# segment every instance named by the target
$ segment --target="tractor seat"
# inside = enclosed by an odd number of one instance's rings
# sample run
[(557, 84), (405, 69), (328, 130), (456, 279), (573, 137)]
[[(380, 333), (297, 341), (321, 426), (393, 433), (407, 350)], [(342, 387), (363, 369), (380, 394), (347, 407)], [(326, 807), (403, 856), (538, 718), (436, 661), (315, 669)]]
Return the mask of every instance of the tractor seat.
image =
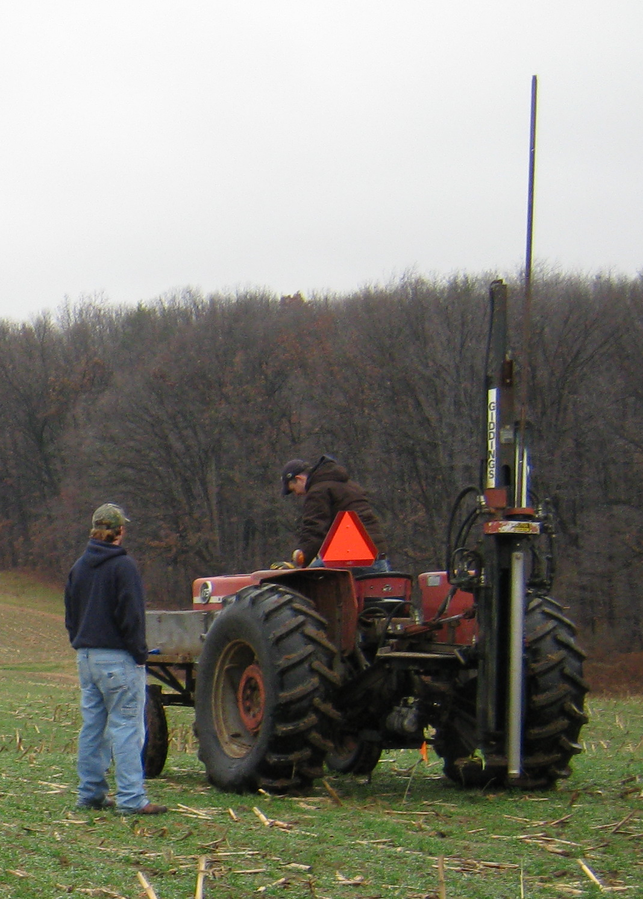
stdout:
[(395, 606), (399, 606), (399, 617), (406, 617), (409, 613), (409, 605), (411, 601), (412, 581), (412, 575), (395, 572), (383, 572), (354, 576), (355, 589), (359, 608), (379, 608), (388, 613), (395, 612)]

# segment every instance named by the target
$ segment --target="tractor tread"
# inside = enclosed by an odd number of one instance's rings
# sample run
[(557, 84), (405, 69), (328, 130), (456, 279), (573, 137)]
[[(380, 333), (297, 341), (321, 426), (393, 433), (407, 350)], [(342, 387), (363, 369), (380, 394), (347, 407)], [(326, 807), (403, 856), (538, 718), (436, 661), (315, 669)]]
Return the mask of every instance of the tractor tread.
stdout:
[(275, 725), (275, 735), (278, 737), (289, 737), (304, 733), (316, 725), (318, 717), (314, 714), (308, 714), (305, 718), (297, 720), (285, 722), (281, 722)]
[(326, 636), (325, 632), (313, 627), (305, 627), (304, 630), (305, 636), (319, 646), (331, 652), (336, 652), (336, 649), (334, 645)]
[(266, 762), (271, 765), (278, 766), (291, 766), (296, 765), (303, 761), (307, 761), (312, 756), (312, 749), (309, 747), (304, 747), (290, 753), (279, 754), (271, 752), (266, 754)]
[(526, 661), (525, 704), (525, 718), (523, 736), (523, 775), (517, 779), (508, 776), (504, 733), (498, 734), (485, 752), (479, 748), (476, 708), (477, 698), (477, 673), (460, 674), (439, 712), (434, 740), (435, 750), (444, 758), (444, 773), (455, 782), (467, 786), (484, 786), (490, 783), (511, 785), (526, 789), (538, 789), (552, 787), (557, 780), (569, 776), (569, 761), (580, 751), (579, 732), (588, 720), (583, 708), (588, 686), (582, 675), (584, 654), (574, 641), (575, 626), (566, 616), (562, 607), (545, 594), (530, 590), (526, 612), (524, 648)]
[(314, 653), (314, 648), (310, 646), (306, 646), (298, 651), (288, 655), (286, 655), (278, 662), (278, 668), (280, 672), (284, 672), (291, 668), (296, 667), (310, 658)]
[[(198, 753), (210, 782), (226, 791), (245, 792), (260, 789), (280, 794), (305, 790), (321, 771), (325, 755), (332, 746), (331, 735), (334, 722), (329, 711), (333, 709), (337, 680), (330, 677), (338, 663), (336, 647), (326, 638), (323, 628), (324, 620), (308, 598), (280, 583), (271, 583), (243, 588), (215, 620), (208, 632), (200, 658), (195, 700), (195, 711), (199, 744)], [(250, 684), (263, 682), (260, 700), (263, 705), (257, 729), (252, 727), (239, 703), (238, 686), (245, 672), (255, 668), (248, 676)]]
[(270, 632), (270, 637), (272, 641), (276, 643), (286, 639), (291, 635), (301, 630), (305, 624), (306, 618), (300, 615), (286, 621), (278, 627)]
[(314, 694), (320, 684), (318, 678), (311, 678), (300, 684), (288, 691), (279, 692), (277, 701), (280, 706), (287, 706)]
[(341, 679), (338, 674), (323, 664), (322, 662), (316, 660), (311, 663), (311, 668), (327, 681), (338, 687), (341, 685)]

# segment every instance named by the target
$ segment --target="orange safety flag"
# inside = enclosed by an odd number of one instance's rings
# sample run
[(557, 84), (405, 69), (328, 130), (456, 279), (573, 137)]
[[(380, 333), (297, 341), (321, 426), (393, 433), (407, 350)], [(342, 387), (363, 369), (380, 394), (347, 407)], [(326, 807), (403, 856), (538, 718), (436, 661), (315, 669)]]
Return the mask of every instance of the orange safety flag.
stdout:
[(428, 742), (424, 741), (421, 746), (419, 750), (420, 755), (426, 764), (428, 764), (428, 748), (427, 743)]
[(326, 567), (336, 567), (371, 566), (378, 555), (378, 551), (357, 514), (351, 511), (344, 511), (338, 513), (320, 549), (320, 555)]

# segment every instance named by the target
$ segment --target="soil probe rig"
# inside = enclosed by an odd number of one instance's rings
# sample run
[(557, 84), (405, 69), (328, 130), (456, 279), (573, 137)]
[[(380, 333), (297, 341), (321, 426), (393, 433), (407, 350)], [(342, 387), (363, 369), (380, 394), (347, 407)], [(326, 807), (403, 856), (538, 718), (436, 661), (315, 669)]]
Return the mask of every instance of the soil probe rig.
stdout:
[[(328, 768), (339, 773), (370, 774), (385, 749), (421, 747), (427, 740), (443, 760), (445, 775), (464, 786), (511, 785), (527, 789), (548, 788), (569, 774), (569, 760), (580, 751), (579, 732), (587, 720), (584, 710), (583, 654), (574, 641), (575, 629), (562, 606), (551, 597), (553, 522), (545, 504), (536, 504), (529, 487), (530, 469), (524, 415), (517, 421), (513, 363), (507, 343), (507, 287), (497, 280), (490, 287), (491, 308), (485, 391), (487, 409), (481, 484), (461, 491), (449, 523), (446, 571), (428, 571), (417, 578), (394, 572), (354, 578), (350, 570), (365, 558), (337, 558), (328, 544), (321, 550), (327, 567), (260, 571), (240, 575), (201, 577), (194, 582), (192, 611), (148, 612), (149, 674), (157, 682), (148, 688), (146, 767), (149, 776), (161, 773), (167, 751), (166, 706), (194, 706), (199, 755), (211, 783), (226, 791), (301, 791)], [(337, 526), (359, 527), (350, 517)]]

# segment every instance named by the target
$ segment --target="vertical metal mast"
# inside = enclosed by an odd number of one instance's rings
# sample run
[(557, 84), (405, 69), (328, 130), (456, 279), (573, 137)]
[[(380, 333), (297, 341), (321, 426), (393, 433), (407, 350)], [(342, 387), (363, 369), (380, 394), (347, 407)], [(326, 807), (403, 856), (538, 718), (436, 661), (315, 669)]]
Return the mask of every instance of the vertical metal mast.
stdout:
[(530, 326), (532, 291), (532, 265), (536, 145), (537, 104), (537, 75), (532, 76), (531, 93), (528, 200), (525, 271), (525, 287), (523, 317), (520, 412), (516, 486), (515, 507), (522, 508), (527, 506), (528, 461), (525, 444), (526, 417), (530, 347)]
[[(521, 539), (515, 539), (511, 555), (511, 592), (509, 634), (509, 682), (507, 710), (507, 742), (508, 776), (510, 780), (520, 778), (522, 766), (522, 731), (524, 688), (524, 613), (526, 597), (526, 547)], [(521, 386), (521, 403), (517, 457), (516, 507), (526, 510), (528, 502), (528, 459), (525, 439), (531, 298), (531, 282), (533, 227), (536, 122), (537, 77), (532, 77), (529, 173), (529, 187), (526, 264), (525, 277), (525, 299), (523, 315), (523, 332)]]
[(529, 296), (531, 288), (532, 254), (533, 242), (533, 224), (535, 177), (536, 137), (537, 111), (537, 75), (532, 76), (531, 99), (530, 138), (529, 163), (528, 213), (527, 229), (526, 260), (525, 282), (527, 295)]

